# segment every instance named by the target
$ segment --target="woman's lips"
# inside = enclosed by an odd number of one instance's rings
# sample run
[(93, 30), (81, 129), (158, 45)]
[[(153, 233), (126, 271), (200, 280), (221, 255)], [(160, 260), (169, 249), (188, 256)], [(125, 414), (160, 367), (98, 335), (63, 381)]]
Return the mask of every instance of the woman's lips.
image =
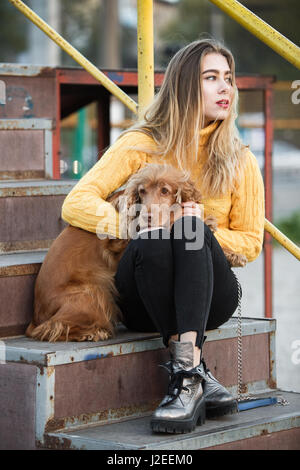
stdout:
[(220, 101), (216, 102), (216, 104), (225, 109), (227, 109), (229, 106), (229, 100), (218, 100)]

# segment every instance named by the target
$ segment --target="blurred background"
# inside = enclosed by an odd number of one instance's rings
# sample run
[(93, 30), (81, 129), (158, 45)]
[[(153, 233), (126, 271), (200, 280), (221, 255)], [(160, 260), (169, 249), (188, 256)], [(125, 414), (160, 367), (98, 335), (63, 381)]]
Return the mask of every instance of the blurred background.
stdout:
[[(273, 118), (274, 133), (273, 154), (273, 223), (296, 243), (300, 245), (300, 72), (207, 0), (154, 0), (154, 41), (156, 70), (163, 70), (170, 59), (179, 48), (196, 39), (209, 36), (221, 40), (232, 52), (235, 58), (237, 75), (275, 75)], [(101, 69), (137, 69), (137, 0), (24, 0), (28, 5), (92, 62)], [(274, 317), (278, 320), (277, 351), (279, 386), (300, 392), (300, 296), (298, 291), (300, 282), (299, 261), (274, 242), (273, 261), (273, 301)], [(0, 62), (71, 67), (78, 66), (74, 61), (8, 2), (2, 0), (0, 7)], [(90, 105), (62, 121), (61, 178), (79, 178), (98, 160), (96, 136), (96, 104)], [(239, 98), (239, 115), (237, 125), (244, 143), (249, 145), (256, 157), (263, 174), (264, 150), (264, 132), (263, 95), (261, 91), (242, 91)], [(300, 15), (299, 0), (242, 0), (241, 3), (296, 44), (300, 44)], [(263, 255), (243, 269), (235, 270), (243, 286), (242, 316), (263, 317)], [(120, 103), (111, 97), (111, 144), (131, 122), (134, 116)]]

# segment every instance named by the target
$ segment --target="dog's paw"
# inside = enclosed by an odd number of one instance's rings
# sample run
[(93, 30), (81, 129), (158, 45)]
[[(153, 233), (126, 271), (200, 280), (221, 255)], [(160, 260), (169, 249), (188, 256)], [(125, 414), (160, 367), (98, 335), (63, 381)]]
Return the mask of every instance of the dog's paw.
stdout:
[(94, 341), (92, 342), (102, 341), (106, 340), (112, 337), (112, 335), (108, 330), (104, 329), (96, 329), (96, 330), (87, 334), (83, 334), (79, 341)]

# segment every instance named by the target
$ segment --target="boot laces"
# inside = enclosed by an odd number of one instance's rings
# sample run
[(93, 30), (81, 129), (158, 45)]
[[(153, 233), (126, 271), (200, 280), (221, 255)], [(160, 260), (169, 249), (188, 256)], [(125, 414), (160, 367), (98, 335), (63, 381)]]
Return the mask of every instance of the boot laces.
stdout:
[(160, 406), (166, 406), (173, 402), (178, 398), (180, 399), (182, 406), (183, 404), (180, 395), (183, 389), (189, 393), (189, 388), (183, 385), (184, 378), (190, 378), (196, 375), (200, 375), (196, 369), (187, 370), (181, 369), (175, 372), (173, 368), (173, 363), (169, 362), (165, 365), (158, 365), (167, 370), (169, 374), (169, 378), (168, 395), (171, 398)]

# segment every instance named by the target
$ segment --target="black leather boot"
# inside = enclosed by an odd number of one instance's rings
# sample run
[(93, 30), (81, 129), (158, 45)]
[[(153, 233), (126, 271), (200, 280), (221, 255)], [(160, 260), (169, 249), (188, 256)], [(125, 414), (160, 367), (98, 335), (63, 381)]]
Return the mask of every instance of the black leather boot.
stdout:
[(171, 341), (169, 348), (171, 355), (171, 361), (167, 363), (164, 367), (169, 371), (170, 377), (168, 392), (154, 413), (151, 420), (151, 427), (154, 432), (181, 433), (189, 432), (195, 429), (196, 425), (204, 424), (205, 420), (205, 401), (203, 396), (202, 383), (203, 377), (198, 367), (193, 367), (194, 346), (192, 342), (185, 342)]
[(225, 387), (220, 384), (207, 367), (203, 358), (199, 367), (201, 369), (201, 373), (204, 378), (202, 383), (203, 389), (203, 395), (205, 399), (206, 409), (206, 414), (207, 418), (212, 418), (228, 414), (232, 414), (237, 412), (237, 401), (228, 391)]

